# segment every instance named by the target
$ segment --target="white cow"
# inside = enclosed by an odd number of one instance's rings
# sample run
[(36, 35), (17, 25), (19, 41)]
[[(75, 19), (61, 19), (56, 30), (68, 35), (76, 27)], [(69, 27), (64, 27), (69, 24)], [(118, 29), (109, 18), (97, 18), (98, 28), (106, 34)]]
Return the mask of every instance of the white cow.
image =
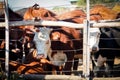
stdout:
[(55, 56), (51, 56), (52, 54), (51, 46), (50, 35), (49, 37), (51, 30), (52, 32), (52, 29), (44, 27), (40, 28), (39, 29), (39, 30), (35, 32), (35, 35), (33, 41), (35, 42), (37, 53), (36, 58), (38, 58), (38, 60), (41, 56), (42, 54), (42, 57), (47, 58), (48, 57), (53, 64), (59, 66), (65, 63), (66, 59), (67, 59), (65, 53), (64, 55), (63, 51), (57, 51), (57, 54), (53, 55)]
[(35, 35), (33, 41), (35, 42), (37, 53), (36, 57), (39, 58), (41, 54), (42, 55), (43, 55), (44, 58), (47, 58), (47, 55), (51, 50), (50, 46), (51, 48), (51, 43), (49, 35), (50, 35), (51, 29), (49, 28), (43, 27), (38, 29), (40, 30), (36, 32), (35, 31)]

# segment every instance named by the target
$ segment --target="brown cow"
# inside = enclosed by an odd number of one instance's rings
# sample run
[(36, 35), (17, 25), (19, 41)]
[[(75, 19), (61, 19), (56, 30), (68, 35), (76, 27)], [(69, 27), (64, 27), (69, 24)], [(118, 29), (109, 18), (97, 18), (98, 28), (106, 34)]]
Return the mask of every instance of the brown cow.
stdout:
[(113, 11), (113, 10), (102, 5), (95, 5), (90, 11), (91, 16), (93, 14), (97, 14), (101, 16), (103, 18), (101, 19), (108, 20), (116, 19), (117, 15), (117, 12)]
[(86, 15), (84, 11), (82, 10), (71, 10), (73, 11), (69, 11), (59, 15), (55, 16), (57, 19), (62, 20), (69, 19), (77, 17), (86, 17)]
[[(33, 5), (33, 6), (28, 8), (25, 12), (23, 16), (23, 19), (26, 20), (44, 20), (42, 19), (47, 20), (55, 20), (57, 19), (53, 16), (56, 16), (56, 14), (52, 12), (51, 11), (41, 7), (37, 4)], [(21, 28), (25, 29), (27, 33), (31, 34), (30, 33), (32, 34), (32, 33), (36, 31), (36, 28), (32, 25), (28, 25), (30, 26), (21, 26)]]
[[(82, 49), (82, 42), (80, 39), (81, 39), (81, 35), (80, 35), (79, 31), (75, 30), (77, 29), (65, 27), (60, 27), (62, 28), (54, 29), (51, 33), (51, 45), (52, 51), (53, 51), (51, 56), (54, 57), (55, 55), (58, 55), (60, 54), (56, 54), (60, 51), (64, 52), (65, 53), (62, 53), (66, 55), (62, 55), (65, 57), (60, 59), (58, 58), (57, 57), (57, 56), (56, 57), (57, 59), (55, 59), (59, 62), (56, 62), (56, 64), (60, 62), (58, 61), (64, 61), (65, 63), (64, 68), (63, 66), (63, 70), (64, 74), (70, 75), (71, 73), (72, 64), (74, 59), (74, 55), (77, 53), (82, 54), (82, 50), (81, 51), (78, 49)], [(78, 66), (77, 64), (76, 67)]]

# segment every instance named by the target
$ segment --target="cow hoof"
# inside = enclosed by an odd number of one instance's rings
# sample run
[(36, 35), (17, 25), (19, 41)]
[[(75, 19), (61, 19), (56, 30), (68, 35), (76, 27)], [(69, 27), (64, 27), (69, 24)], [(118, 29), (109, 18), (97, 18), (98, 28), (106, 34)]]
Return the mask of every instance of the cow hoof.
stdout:
[(111, 70), (113, 69), (108, 66), (105, 68), (105, 73), (106, 73), (105, 77), (112, 77), (112, 71)]
[(101, 77), (105, 76), (105, 67), (104, 66), (98, 67), (100, 66), (96, 66), (95, 68), (94, 66), (94, 72), (93, 70), (94, 74), (94, 77)]

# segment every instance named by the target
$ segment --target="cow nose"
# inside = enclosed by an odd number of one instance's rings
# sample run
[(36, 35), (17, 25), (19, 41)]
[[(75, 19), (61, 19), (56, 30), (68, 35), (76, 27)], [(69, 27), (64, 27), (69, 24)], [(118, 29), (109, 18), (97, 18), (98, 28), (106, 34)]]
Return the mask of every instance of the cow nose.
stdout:
[(45, 54), (37, 54), (36, 58), (39, 59), (46, 57), (43, 55)]
[(92, 50), (94, 52), (98, 51), (98, 49), (95, 45), (94, 47), (93, 45)]

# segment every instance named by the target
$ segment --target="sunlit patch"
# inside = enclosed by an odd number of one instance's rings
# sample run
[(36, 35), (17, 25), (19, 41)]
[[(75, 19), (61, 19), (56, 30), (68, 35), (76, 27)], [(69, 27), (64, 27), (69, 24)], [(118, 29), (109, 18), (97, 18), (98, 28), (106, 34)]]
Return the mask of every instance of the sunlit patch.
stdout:
[(57, 51), (53, 56), (49, 55), (49, 57), (51, 61), (54, 65), (59, 66), (63, 65), (67, 60), (67, 58), (66, 54), (62, 51)]

